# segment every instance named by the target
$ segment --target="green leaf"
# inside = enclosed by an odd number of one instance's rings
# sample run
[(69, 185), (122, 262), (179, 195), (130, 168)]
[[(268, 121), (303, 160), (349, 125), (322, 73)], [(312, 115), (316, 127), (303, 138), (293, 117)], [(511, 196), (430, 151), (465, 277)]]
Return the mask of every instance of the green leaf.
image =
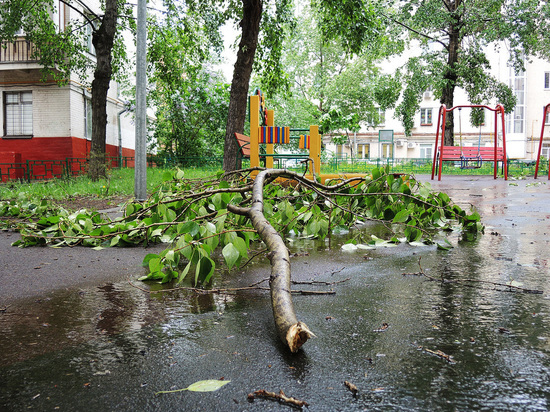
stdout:
[(240, 253), (238, 249), (231, 243), (229, 243), (223, 248), (222, 253), (222, 254), (229, 269), (233, 267), (240, 257)]
[(403, 209), (396, 214), (393, 219), (393, 223), (401, 223), (406, 222), (410, 214), (410, 211), (406, 209)]
[(185, 278), (190, 270), (192, 262), (190, 260), (187, 265), (186, 265), (184, 269), (181, 273), (179, 277), (178, 284), (182, 282)]
[(451, 247), (446, 246), (439, 244), (441, 243), (436, 243), (438, 251), (439, 250), (443, 250), (447, 251), (451, 249)]
[(237, 236), (232, 242), (235, 247), (239, 252), (240, 256), (246, 258), (248, 255), (248, 249), (245, 240), (240, 237)]
[(192, 221), (187, 221), (181, 228), (181, 232), (179, 233), (189, 233), (193, 238), (199, 233), (200, 229), (200, 227), (196, 222)]
[(168, 170), (164, 172), (162, 176), (162, 180), (166, 182), (172, 180), (172, 172)]
[(195, 284), (197, 284), (199, 279), (206, 284), (208, 282), (213, 274), (215, 268), (215, 264), (212, 259), (205, 256), (198, 261), (196, 268), (195, 280)]
[(147, 254), (144, 258), (142, 264), (143, 267), (149, 267), (149, 263), (152, 259), (156, 258), (160, 258), (159, 257), (157, 254), (149, 253), (151, 254)]
[(150, 259), (148, 263), (149, 267), (149, 270), (152, 272), (158, 272), (160, 271), (162, 266), (161, 263), (161, 259), (157, 257)]
[(120, 236), (118, 235), (117, 235), (111, 239), (110, 244), (111, 247), (118, 245), (118, 244), (120, 240)]
[(179, 180), (183, 179), (185, 174), (183, 170), (180, 169), (179, 168), (175, 174), (174, 178)]

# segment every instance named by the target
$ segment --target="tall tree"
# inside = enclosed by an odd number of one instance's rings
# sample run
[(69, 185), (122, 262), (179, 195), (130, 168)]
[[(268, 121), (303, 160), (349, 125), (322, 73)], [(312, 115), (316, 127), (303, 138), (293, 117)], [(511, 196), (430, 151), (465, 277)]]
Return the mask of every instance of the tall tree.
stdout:
[(242, 0), (242, 7), (237, 6), (237, 1), (233, 0), (229, 2), (227, 10), (230, 18), (240, 20), (241, 35), (238, 47), (231, 86), (229, 109), (225, 136), (224, 169), (230, 171), (241, 167), (238, 163), (238, 154), (239, 148), (234, 136), (235, 132), (242, 133), (244, 128), (250, 80), (253, 70), (259, 74), (260, 82), (265, 92), (274, 93), (280, 88), (289, 87), (281, 62), (283, 40), (287, 30), (293, 29), (292, 0)]
[(166, 13), (151, 13), (148, 33), (149, 82), (155, 85), (149, 93), (149, 99), (155, 110), (155, 120), (154, 143), (158, 145), (158, 153), (186, 158), (223, 154), (223, 136), (226, 123), (229, 99), (228, 86), (220, 74), (214, 72), (211, 63), (214, 59), (214, 54), (221, 49), (221, 39), (218, 32), (221, 17), (207, 10), (201, 10), (202, 2), (191, 6), (180, 2), (166, 3)]
[[(78, 72), (83, 82), (87, 80), (87, 71), (92, 69), (94, 73), (92, 84), (92, 144), (90, 156), (89, 174), (93, 180), (105, 175), (105, 150), (107, 115), (106, 110), (108, 88), (114, 72), (123, 68), (126, 56), (121, 37), (123, 26), (117, 23), (122, 15), (131, 16), (131, 9), (121, 0), (105, 0), (103, 13), (98, 13), (85, 1), (61, 0), (61, 3), (70, 8), (78, 17), (70, 21), (63, 27), (57, 27), (50, 14), (56, 10), (54, 0), (36, 0), (32, 1), (7, 0), (0, 2), (0, 12), (2, 19), (0, 26), (0, 41), (12, 40), (18, 31), (22, 29), (27, 39), (34, 45), (32, 58), (37, 60), (42, 66), (43, 79), (51, 77), (61, 85), (66, 84), (73, 72)], [(86, 32), (92, 32), (92, 41), (96, 55), (95, 62), (87, 57), (88, 48)], [(113, 54), (117, 57), (116, 64), (113, 64)]]
[(270, 99), (270, 105), (276, 108), (277, 122), (283, 120), (283, 124), (298, 127), (307, 127), (311, 124), (320, 124), (322, 133), (331, 133), (335, 142), (341, 143), (350, 141), (349, 132), (358, 131), (361, 125), (369, 127), (379, 123), (376, 81), (380, 76), (376, 63), (384, 54), (384, 50), (379, 48), (367, 50), (359, 56), (349, 53), (338, 41), (326, 39), (322, 35), (319, 20), (309, 5), (302, 2), (299, 6), (296, 29), (286, 39), (284, 45), (283, 63), (291, 84), (290, 88), (291, 94), (283, 94), (275, 99)]
[(98, 28), (93, 30), (92, 35), (92, 42), (96, 52), (96, 63), (92, 85), (92, 137), (89, 168), (88, 172), (92, 180), (95, 180), (106, 175), (106, 167), (105, 162), (107, 115), (107, 96), (113, 72), (112, 57), (113, 48), (117, 31), (117, 21), (119, 14), (119, 9), (123, 4), (123, 0), (105, 0), (105, 8), (103, 16), (99, 16), (100, 22)]
[[(354, 51), (359, 51), (361, 47), (372, 47), (373, 42), (364, 43), (361, 33), (372, 33), (371, 29), (376, 22), (363, 18), (375, 9), (379, 29), (386, 26), (383, 36), (408, 43), (415, 42), (421, 46), (422, 53), (408, 60), (396, 74), (398, 83), (404, 83), (401, 100), (396, 110), (404, 125), (406, 133), (410, 133), (414, 116), (419, 107), (423, 91), (430, 87), (443, 104), (451, 107), (454, 103), (454, 95), (457, 87), (464, 89), (472, 103), (489, 103), (492, 99), (503, 103), (507, 112), (513, 111), (515, 99), (510, 88), (490, 74), (491, 65), (486, 53), (490, 47), (506, 44), (510, 55), (510, 64), (518, 71), (523, 69), (525, 60), (532, 56), (548, 57), (550, 53), (550, 39), (547, 34), (550, 23), (550, 6), (548, 2), (532, 0), (426, 0), (419, 2), (415, 0), (386, 0), (382, 1), (364, 0), (315, 0), (324, 25), (324, 33), (329, 37), (339, 37)], [(453, 145), (453, 115), (447, 117), (445, 144)], [(359, 33), (354, 32), (353, 27), (359, 27)]]
[(237, 53), (237, 58), (234, 67), (233, 76), (231, 84), (229, 109), (228, 115), (225, 138), (224, 170), (231, 171), (240, 168), (240, 164), (238, 164), (238, 153), (239, 149), (237, 141), (234, 137), (234, 132), (243, 132), (246, 114), (248, 90), (257, 46), (263, 7), (263, 0), (242, 0), (242, 18), (239, 25), (242, 31)]

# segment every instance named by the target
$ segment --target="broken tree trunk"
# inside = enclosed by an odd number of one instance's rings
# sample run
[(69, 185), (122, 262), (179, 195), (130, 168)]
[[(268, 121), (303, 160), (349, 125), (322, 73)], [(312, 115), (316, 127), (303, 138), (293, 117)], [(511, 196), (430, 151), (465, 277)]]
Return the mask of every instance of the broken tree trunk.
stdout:
[(231, 212), (248, 217), (261, 238), (267, 246), (271, 263), (270, 285), (272, 306), (275, 323), (279, 336), (292, 352), (296, 352), (313, 334), (304, 323), (297, 320), (291, 296), (290, 279), (290, 260), (288, 250), (281, 236), (271, 225), (263, 214), (263, 189), (266, 179), (271, 180), (289, 173), (285, 170), (268, 169), (261, 172), (255, 178), (252, 195), (252, 206), (248, 208), (239, 207), (229, 204), (228, 208)]

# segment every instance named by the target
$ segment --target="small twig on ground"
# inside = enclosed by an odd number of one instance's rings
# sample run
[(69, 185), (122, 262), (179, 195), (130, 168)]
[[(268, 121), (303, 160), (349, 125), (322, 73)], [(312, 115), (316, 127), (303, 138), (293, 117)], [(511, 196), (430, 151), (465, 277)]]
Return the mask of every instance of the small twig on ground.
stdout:
[(292, 397), (287, 397), (281, 389), (279, 393), (270, 392), (265, 390), (258, 390), (248, 395), (248, 400), (253, 401), (256, 397), (260, 397), (268, 399), (276, 400), (296, 407), (301, 408), (309, 406), (309, 404), (305, 401), (299, 400)]
[(319, 285), (324, 285), (328, 286), (335, 285), (337, 284), (346, 282), (350, 280), (352, 278), (347, 278), (342, 280), (334, 282), (316, 281), (291, 281), (292, 284), (300, 284)]
[(451, 355), (446, 355), (443, 351), (439, 350), (433, 350), (425, 348), (421, 346), (417, 346), (418, 348), (419, 349), (428, 353), (432, 354), (441, 358), (445, 360), (451, 364), (455, 364), (456, 362)]
[(341, 268), (341, 269), (331, 272), (331, 276), (336, 274), (340, 272), (346, 268), (344, 267)]
[[(267, 280), (260, 281), (246, 287), (228, 288), (204, 289), (193, 287), (179, 287), (155, 290), (148, 290), (136, 285), (129, 279), (126, 281), (133, 287), (144, 292), (149, 294), (171, 292), (181, 290), (190, 291), (199, 294), (229, 294), (242, 291), (256, 290), (269, 291), (269, 287), (256, 286)], [(296, 290), (291, 290), (291, 293), (305, 295), (333, 295), (337, 293), (333, 290), (327, 291), (318, 291)]]

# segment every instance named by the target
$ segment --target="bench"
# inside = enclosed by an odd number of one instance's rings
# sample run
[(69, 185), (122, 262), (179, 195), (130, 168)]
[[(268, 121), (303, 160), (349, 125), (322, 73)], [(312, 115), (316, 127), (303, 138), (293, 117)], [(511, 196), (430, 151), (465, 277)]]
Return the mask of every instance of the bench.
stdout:
[(496, 147), (496, 160), (495, 157), (495, 147), (483, 147), (469, 146), (465, 147), (455, 146), (443, 146), (443, 148), (437, 147), (437, 151), (435, 157), (435, 161), (432, 167), (432, 179), (433, 179), (437, 164), (439, 164), (439, 174), (441, 174), (442, 161), (459, 161), (462, 169), (473, 169), (480, 168), (483, 161), (494, 162), (494, 176), (496, 179), (497, 169), (497, 162), (503, 162), (503, 174), (507, 180), (507, 165), (503, 147)]
[[(238, 133), (234, 133), (236, 139), (239, 146), (239, 157), (237, 161), (244, 159), (250, 159), (251, 150), (250, 145), (250, 137), (243, 134)], [(309, 158), (309, 154), (293, 154), (289, 153), (285, 154), (266, 154), (264, 150), (259, 156), (265, 167), (265, 161), (267, 157), (273, 158), (275, 160), (282, 160), (293, 159), (304, 160)]]
[[(495, 159), (494, 147), (479, 147), (470, 146), (466, 147), (454, 146), (444, 146), (441, 156), (443, 161), (460, 161), (465, 158), (475, 160), (479, 158), (484, 161), (494, 161)], [(496, 161), (504, 161), (504, 153), (502, 147), (497, 147), (496, 157)], [(442, 149), (438, 148), (438, 158)]]
[(234, 133), (236, 139), (239, 146), (239, 153), (240, 159), (244, 158), (249, 159), (251, 150), (250, 149), (250, 137), (239, 133)]

